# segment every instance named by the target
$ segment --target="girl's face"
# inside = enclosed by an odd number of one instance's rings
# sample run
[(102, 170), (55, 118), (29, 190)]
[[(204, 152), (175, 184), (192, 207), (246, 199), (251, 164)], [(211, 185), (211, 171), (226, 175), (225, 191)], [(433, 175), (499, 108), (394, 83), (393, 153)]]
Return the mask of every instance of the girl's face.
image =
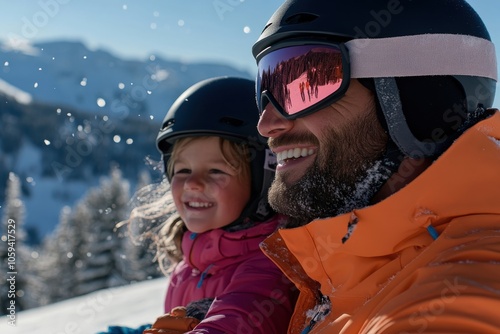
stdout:
[[(231, 223), (239, 217), (243, 209), (250, 198), (250, 178), (242, 176), (226, 161), (220, 147), (220, 141), (218, 137), (210, 137), (202, 139), (197, 139), (187, 143), (179, 152), (173, 162), (173, 174), (171, 182), (172, 195), (179, 214), (189, 230), (196, 233), (200, 233), (225, 226)], [(226, 154), (226, 158), (232, 156)]]

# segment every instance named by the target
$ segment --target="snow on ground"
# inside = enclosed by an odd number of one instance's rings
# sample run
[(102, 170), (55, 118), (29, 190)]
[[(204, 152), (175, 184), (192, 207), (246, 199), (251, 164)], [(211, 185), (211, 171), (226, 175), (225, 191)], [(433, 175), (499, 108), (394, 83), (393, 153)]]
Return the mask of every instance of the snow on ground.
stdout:
[(0, 333), (7, 334), (94, 334), (107, 329), (108, 325), (121, 325), (135, 328), (145, 324), (152, 323), (159, 316), (163, 314), (163, 300), (168, 280), (163, 278), (141, 282), (126, 286), (97, 291), (89, 294), (39, 308), (31, 309), (15, 314), (16, 326), (8, 325), (8, 316), (2, 316), (0, 323)]

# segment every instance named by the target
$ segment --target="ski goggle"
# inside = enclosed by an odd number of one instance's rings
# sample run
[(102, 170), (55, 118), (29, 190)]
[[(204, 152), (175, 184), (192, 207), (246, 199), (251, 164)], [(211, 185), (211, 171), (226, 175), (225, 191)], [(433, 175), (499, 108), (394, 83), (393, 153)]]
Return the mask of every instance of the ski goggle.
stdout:
[(289, 43), (275, 48), (269, 48), (257, 56), (258, 70), (256, 84), (256, 96), (260, 115), (269, 102), (287, 119), (294, 119), (308, 115), (329, 105), (341, 98), (349, 86), (350, 72), (349, 59), (347, 50), (343, 44), (324, 43), (315, 41), (310, 43), (293, 44)]

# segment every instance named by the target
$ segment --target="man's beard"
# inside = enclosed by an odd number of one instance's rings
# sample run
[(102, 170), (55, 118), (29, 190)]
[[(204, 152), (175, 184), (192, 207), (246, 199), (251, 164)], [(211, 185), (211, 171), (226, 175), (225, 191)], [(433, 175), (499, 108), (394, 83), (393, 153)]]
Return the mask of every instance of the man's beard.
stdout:
[(286, 185), (287, 171), (277, 175), (269, 191), (269, 201), (273, 209), (290, 217), (289, 227), (305, 224), (317, 218), (333, 217), (368, 205), (373, 197), (392, 174), (394, 163), (383, 157), (387, 136), (381, 128), (377, 127), (376, 118), (364, 117), (356, 123), (337, 131), (331, 131), (324, 136), (328, 140), (321, 145), (322, 149), (317, 155), (315, 160), (300, 180), (291, 185)]

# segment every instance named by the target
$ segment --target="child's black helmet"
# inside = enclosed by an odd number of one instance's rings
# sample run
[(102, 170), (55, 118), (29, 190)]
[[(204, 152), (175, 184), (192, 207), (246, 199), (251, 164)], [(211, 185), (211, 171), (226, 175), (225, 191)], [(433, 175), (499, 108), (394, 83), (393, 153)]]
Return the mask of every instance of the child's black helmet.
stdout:
[(196, 136), (219, 136), (235, 142), (247, 144), (251, 157), (250, 165), (252, 186), (251, 198), (243, 213), (242, 218), (248, 217), (253, 220), (262, 221), (270, 217), (273, 213), (267, 202), (267, 193), (274, 177), (276, 162), (274, 156), (267, 146), (266, 141), (257, 131), (257, 124), (259, 115), (255, 99), (255, 82), (247, 79), (231, 77), (218, 77), (202, 81), (192, 86), (179, 96), (167, 112), (156, 140), (157, 146), (163, 157), (165, 171), (173, 146), (177, 139)]
[(494, 99), (497, 74), (495, 50), (488, 32), (479, 16), (465, 0), (351, 0), (287, 0), (271, 17), (252, 50), (255, 58), (270, 47), (276, 48), (290, 40), (298, 41), (316, 39), (338, 43), (344, 43), (349, 52), (351, 77), (356, 78), (374, 91), (382, 114), (381, 120), (401, 152), (410, 157), (436, 156), (443, 152), (459, 134), (479, 119), (478, 114), (485, 115), (484, 109), (491, 107)]

